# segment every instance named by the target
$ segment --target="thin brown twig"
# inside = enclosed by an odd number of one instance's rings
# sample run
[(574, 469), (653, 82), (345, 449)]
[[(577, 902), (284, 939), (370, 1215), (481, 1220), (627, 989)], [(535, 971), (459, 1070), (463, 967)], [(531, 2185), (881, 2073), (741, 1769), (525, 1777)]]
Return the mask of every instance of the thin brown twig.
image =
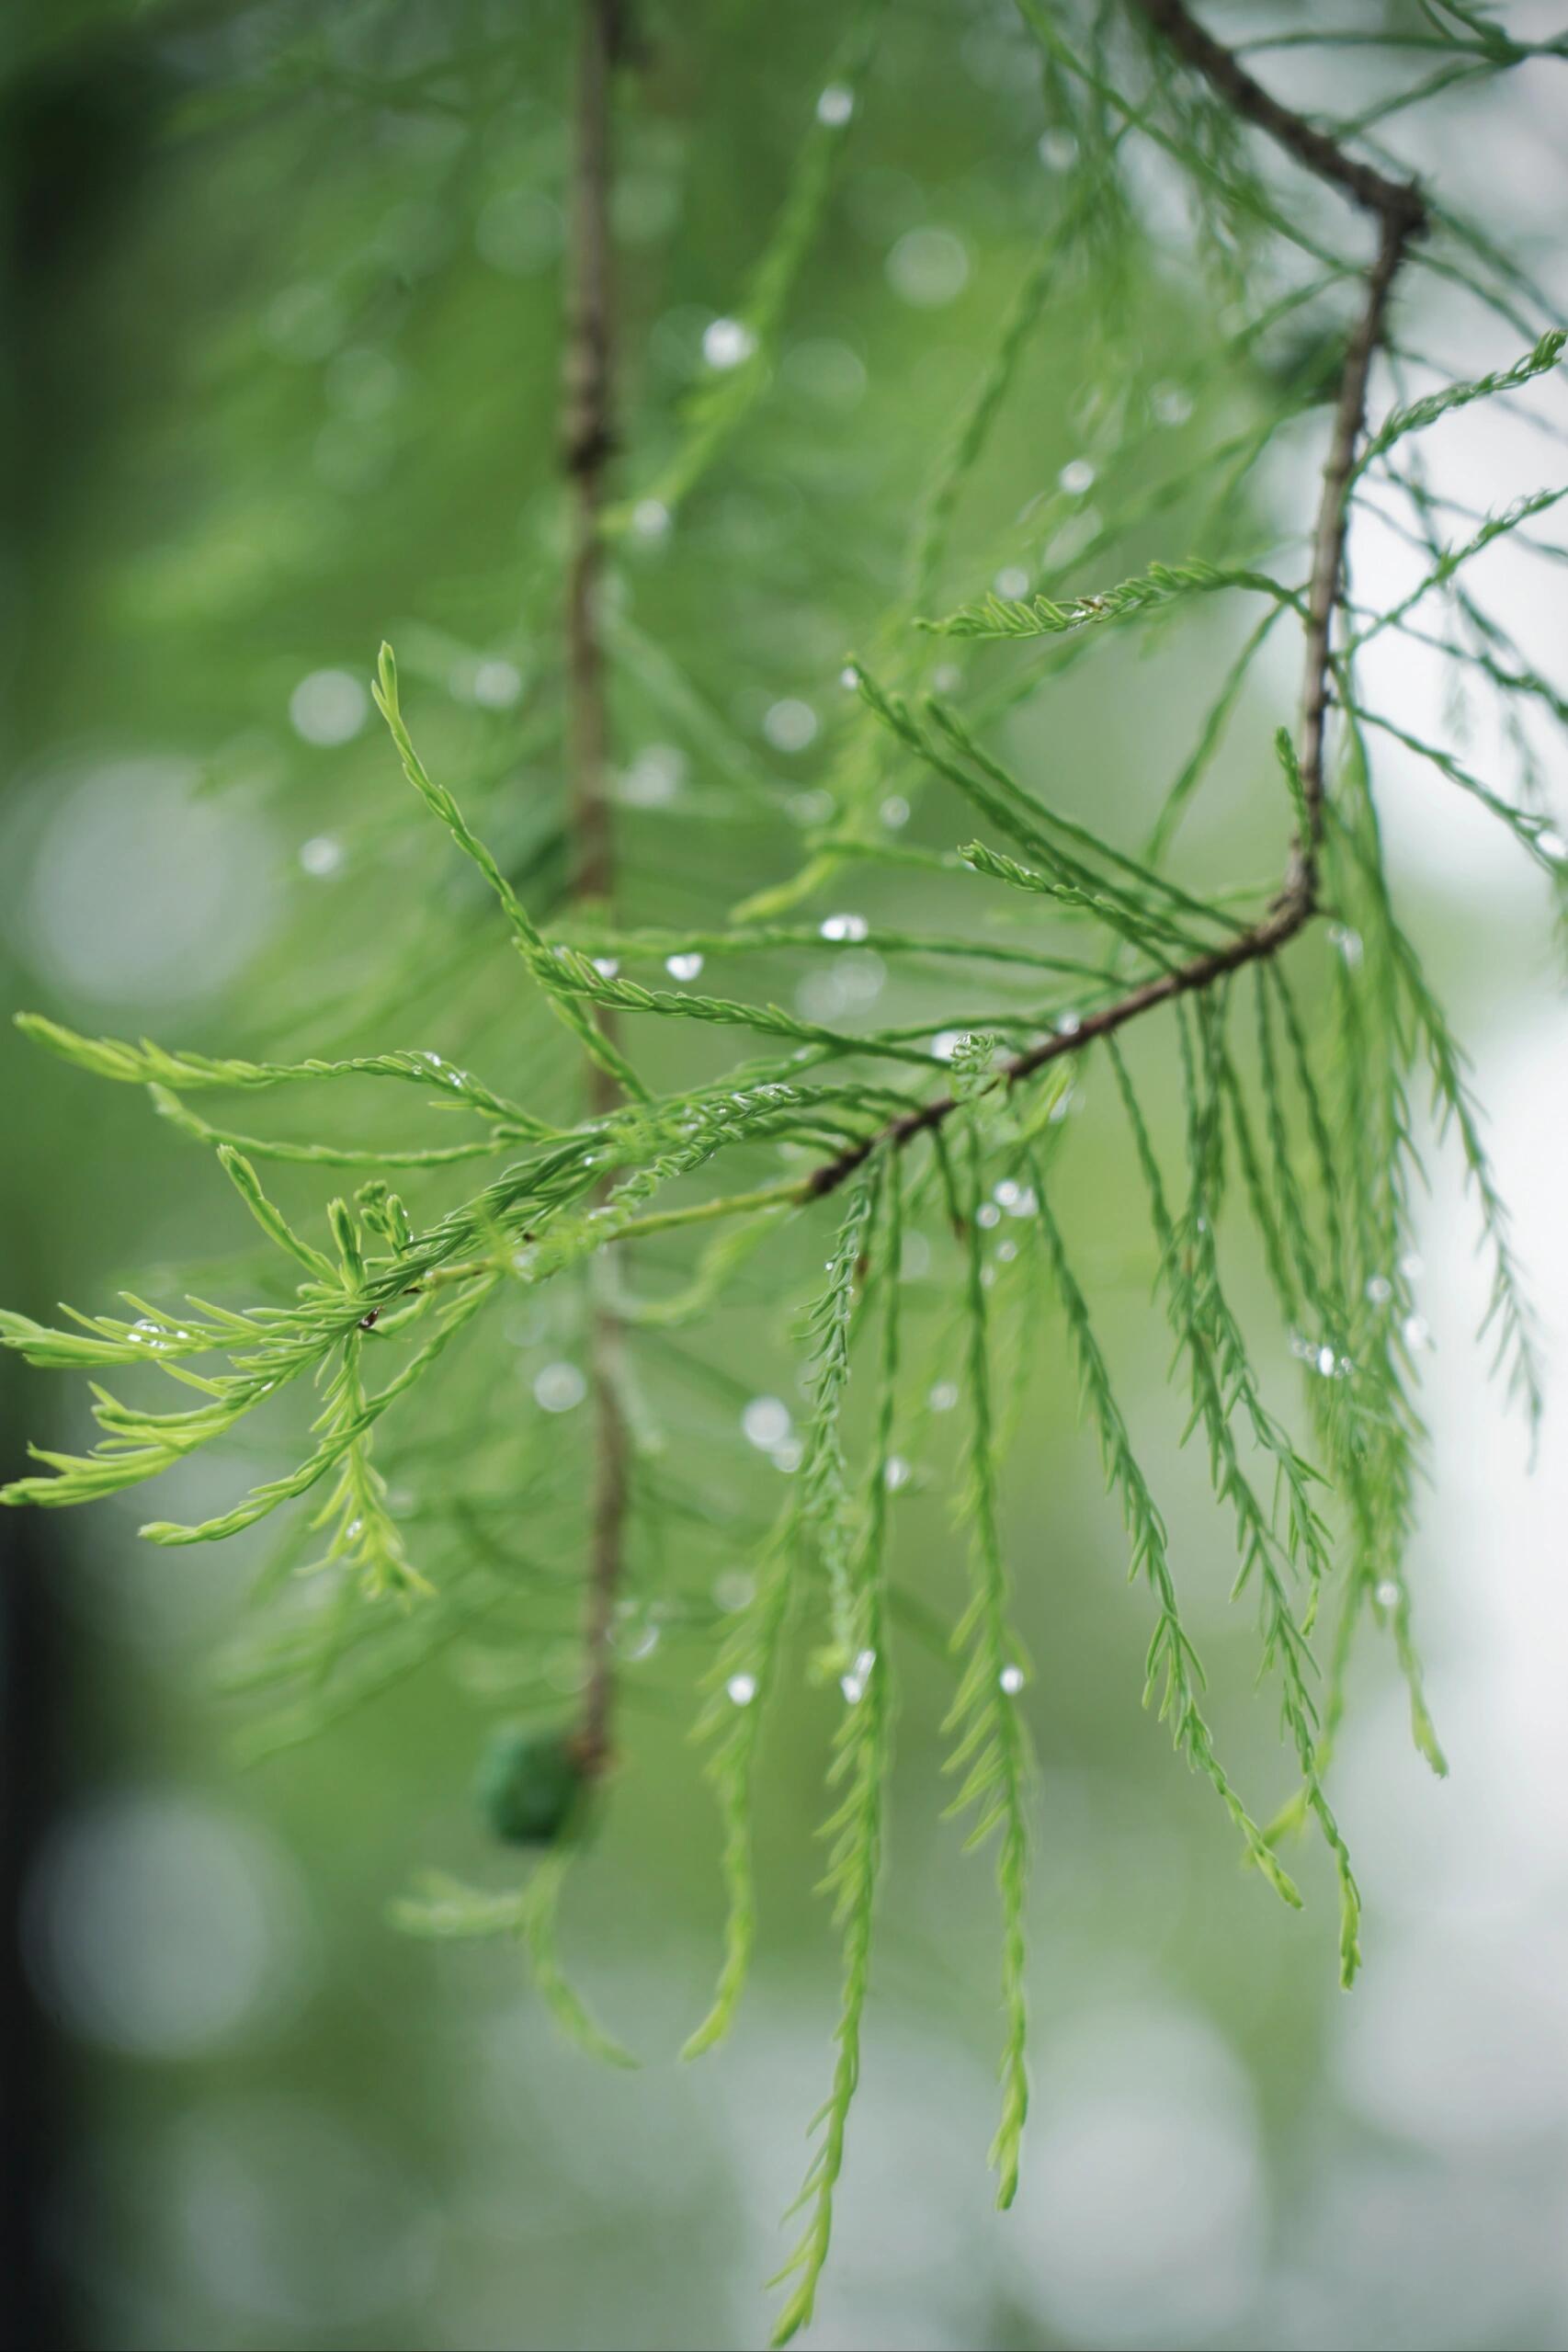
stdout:
[[(1202, 29), (1179, 0), (1131, 0), (1154, 30), (1245, 120), (1262, 130), (1316, 176), (1337, 188), (1380, 222), (1379, 247), (1366, 276), (1365, 297), (1344, 360), (1314, 528), (1297, 751), (1304, 823), (1293, 841), (1281, 891), (1261, 919), (1239, 937), (1147, 980), (1082, 1021), (1071, 1033), (1055, 1033), (1003, 1063), (998, 1077), (1010, 1086), (1162, 1004), (1207, 988), (1241, 967), (1277, 955), (1319, 912), (1318, 858), (1324, 816), (1326, 716), (1330, 691), (1334, 624), (1343, 593), (1350, 479), (1365, 423), (1371, 363), (1381, 337), (1393, 286), (1409, 244), (1427, 224), (1426, 202), (1417, 186), (1387, 178), (1264, 90), (1230, 51)], [(912, 1108), (818, 1167), (801, 1187), (803, 1201), (831, 1193), (879, 1148), (900, 1149), (918, 1134), (937, 1130), (959, 1105), (951, 1093)]]
[(1267, 92), (1233, 52), (1198, 24), (1181, 0), (1131, 0), (1149, 24), (1243, 119), (1260, 128), (1317, 177), (1338, 187), (1368, 212), (1387, 221), (1403, 219), (1410, 234), (1425, 225), (1428, 211), (1423, 193), (1413, 182), (1393, 180), (1344, 150), (1333, 139)]
[[(613, 280), (609, 224), (611, 83), (619, 43), (619, 0), (580, 0), (562, 404), (562, 465), (570, 484), (571, 538), (566, 586), (568, 838), (572, 863), (569, 894), (574, 903), (608, 910), (615, 889), (615, 858), (608, 782), (608, 722), (605, 653), (599, 610), (603, 552), (601, 524), (607, 470), (613, 449)], [(630, 1441), (620, 1398), (621, 1329), (612, 1308), (597, 1299), (591, 1309), (589, 1376), (593, 1428), (588, 1574), (584, 1636), (587, 1676), (575, 1745), (584, 1776), (596, 1778), (608, 1763), (613, 1683), (611, 1632), (623, 1565)], [(591, 1061), (586, 1069), (590, 1114), (598, 1118), (615, 1108), (619, 1096), (613, 1075)]]

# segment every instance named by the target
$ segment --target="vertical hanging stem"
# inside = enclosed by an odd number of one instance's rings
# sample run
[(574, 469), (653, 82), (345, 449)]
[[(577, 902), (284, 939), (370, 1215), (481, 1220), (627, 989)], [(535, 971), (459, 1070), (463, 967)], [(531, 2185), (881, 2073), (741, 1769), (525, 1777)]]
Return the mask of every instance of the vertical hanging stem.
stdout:
[[(608, 908), (615, 884), (614, 844), (608, 790), (608, 725), (605, 656), (598, 606), (604, 560), (600, 519), (612, 447), (613, 292), (608, 212), (610, 173), (610, 87), (619, 40), (619, 0), (581, 0), (574, 131), (566, 325), (562, 402), (562, 462), (569, 483), (570, 529), (565, 600), (569, 896), (574, 904)], [(621, 1331), (612, 1310), (597, 1296), (591, 1309), (589, 1375), (593, 1424), (588, 1583), (585, 1632), (587, 1675), (577, 1745), (585, 1775), (597, 1776), (608, 1763), (613, 1685), (610, 1632), (621, 1574), (628, 1492), (628, 1434), (619, 1397)], [(615, 1079), (595, 1062), (585, 1070), (590, 1112), (601, 1115), (619, 1100)]]
[[(604, 652), (597, 607), (602, 569), (600, 517), (612, 445), (612, 283), (608, 222), (610, 82), (617, 39), (617, 0), (581, 0), (574, 123), (562, 415), (562, 462), (570, 484), (571, 532), (566, 585), (570, 894), (574, 901), (608, 902), (613, 890), (613, 844), (607, 791), (608, 736)], [(592, 1081), (597, 1097), (609, 1092), (603, 1075)]]

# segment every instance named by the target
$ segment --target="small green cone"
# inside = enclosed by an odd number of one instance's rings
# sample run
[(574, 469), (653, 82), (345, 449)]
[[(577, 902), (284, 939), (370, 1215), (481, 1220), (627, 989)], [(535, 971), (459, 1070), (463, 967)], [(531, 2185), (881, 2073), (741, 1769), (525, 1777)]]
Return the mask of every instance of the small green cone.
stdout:
[(558, 1730), (534, 1732), (506, 1725), (494, 1733), (482, 1759), (475, 1789), (481, 1810), (494, 1835), (509, 1843), (547, 1846), (557, 1842), (566, 1831), (585, 1789), (582, 1769), (570, 1736)]

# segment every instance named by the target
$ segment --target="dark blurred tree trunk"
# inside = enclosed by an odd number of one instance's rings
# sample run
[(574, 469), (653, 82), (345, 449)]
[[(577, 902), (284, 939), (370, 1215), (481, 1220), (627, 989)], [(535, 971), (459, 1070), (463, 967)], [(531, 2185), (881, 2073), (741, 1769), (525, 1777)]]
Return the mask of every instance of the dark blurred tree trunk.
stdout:
[[(57, 1609), (50, 1596), (51, 1549), (37, 1514), (0, 1514), (0, 1906), (6, 1926), (0, 1950), (0, 2352), (49, 2352), (72, 2341), (62, 2291), (47, 2251), (46, 2213), (72, 2130), (64, 2051), (28, 1979), (22, 1951), (22, 1905), (30, 1875), (58, 1808), (62, 1778), (58, 1712), (68, 1674)], [(0, 1381), (0, 1410), (7, 1431), (18, 1426), (17, 1382), (8, 1376)]]
[[(51, 543), (72, 512), (85, 459), (115, 399), (115, 371), (97, 364), (91, 330), (94, 290), (119, 243), (155, 137), (165, 85), (145, 46), (128, 48), (122, 28), (81, 26), (62, 41), (46, 15), (19, 9), (9, 24), (16, 55), (30, 48), (31, 61), (0, 83), (0, 415), (4, 628), (5, 767), (13, 773), (32, 749), (41, 643), (51, 625), (39, 593)], [(0, 1512), (0, 2352), (51, 2352), (78, 2339), (47, 2220), (77, 2137), (69, 2053), (30, 1984), (21, 1938), (28, 1885), (67, 1791), (67, 1737), (73, 1694), (72, 1651), (54, 1596), (62, 1564), (47, 1515)], [(25, 1123), (17, 1119), (0, 1255), (6, 1297), (40, 1312), (48, 1309), (17, 1204), (28, 1184)], [(20, 1469), (23, 1403), (10, 1358), (0, 1363), (0, 1478)]]

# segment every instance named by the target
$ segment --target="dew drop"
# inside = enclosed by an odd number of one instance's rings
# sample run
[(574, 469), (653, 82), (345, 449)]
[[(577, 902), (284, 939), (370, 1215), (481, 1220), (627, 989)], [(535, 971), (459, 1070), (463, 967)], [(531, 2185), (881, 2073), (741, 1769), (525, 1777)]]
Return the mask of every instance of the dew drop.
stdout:
[(1379, 1605), (1385, 1609), (1392, 1609), (1398, 1606), (1401, 1598), (1400, 1586), (1392, 1579), (1384, 1579), (1375, 1587), (1375, 1597)]
[(295, 731), (304, 741), (323, 748), (345, 744), (359, 733), (369, 712), (369, 699), (365, 687), (354, 674), (338, 668), (312, 672), (297, 685), (290, 699), (290, 718)]
[(660, 1629), (647, 1618), (639, 1618), (629, 1611), (614, 1630), (612, 1638), (618, 1653), (631, 1662), (637, 1663), (648, 1657), (659, 1644)]
[(693, 951), (673, 954), (665, 959), (665, 969), (673, 978), (682, 983), (695, 979), (702, 971), (704, 960), (700, 953)]
[(933, 1386), (929, 1393), (928, 1402), (932, 1412), (944, 1413), (953, 1410), (958, 1403), (960, 1392), (956, 1384), (950, 1381), (941, 1381)]
[(1027, 571), (1018, 566), (1007, 566), (995, 574), (993, 585), (996, 594), (1006, 600), (1016, 601), (1027, 596), (1029, 585), (1029, 576)]
[(561, 1414), (573, 1409), (582, 1402), (586, 1392), (586, 1382), (583, 1372), (574, 1365), (566, 1361), (559, 1361), (542, 1367), (533, 1381), (533, 1395), (540, 1408), (551, 1414)]
[(998, 1678), (1000, 1687), (1005, 1694), (1010, 1697), (1016, 1696), (1024, 1688), (1025, 1676), (1021, 1667), (1015, 1663), (1007, 1663), (1000, 1671)]
[(687, 763), (683, 754), (674, 746), (655, 743), (640, 752), (619, 780), (619, 797), (632, 806), (662, 807), (674, 801), (685, 778)]
[(1365, 1287), (1365, 1295), (1368, 1301), (1376, 1305), (1387, 1304), (1392, 1295), (1392, 1284), (1386, 1276), (1373, 1275), (1368, 1278)]
[(742, 322), (726, 317), (717, 317), (705, 329), (702, 340), (703, 358), (710, 367), (720, 371), (732, 369), (747, 360), (756, 350), (756, 338), (751, 329)]
[(894, 292), (914, 308), (933, 309), (947, 306), (961, 293), (970, 275), (969, 253), (961, 240), (949, 230), (935, 226), (920, 226), (908, 231), (895, 242), (887, 258), (886, 272)]
[(742, 1671), (729, 1677), (725, 1685), (726, 1695), (734, 1706), (743, 1707), (751, 1704), (756, 1696), (757, 1683), (756, 1676)]
[(810, 704), (797, 698), (787, 698), (771, 704), (763, 720), (763, 733), (773, 748), (787, 753), (798, 753), (807, 748), (816, 736), (820, 726), (817, 717)]
[(647, 498), (635, 503), (631, 517), (631, 528), (635, 536), (645, 542), (662, 539), (670, 529), (671, 518), (669, 510), (664, 502), (653, 498)]
[(760, 1450), (770, 1451), (783, 1445), (792, 1435), (792, 1417), (787, 1405), (778, 1397), (761, 1395), (749, 1400), (741, 1415), (743, 1432), (749, 1442)]
[(324, 879), (339, 871), (344, 863), (345, 854), (341, 842), (332, 835), (324, 835), (311, 837), (301, 844), (298, 853), (298, 861), (303, 872), (314, 878)]
[(846, 913), (827, 916), (820, 926), (820, 935), (825, 939), (835, 941), (863, 941), (869, 932), (867, 919), (859, 914)]
[(856, 1705), (864, 1695), (877, 1662), (877, 1653), (873, 1649), (866, 1648), (858, 1653), (851, 1669), (840, 1677), (840, 1689), (847, 1704)]
[(491, 658), (481, 662), (473, 675), (472, 688), (473, 699), (482, 707), (497, 710), (508, 709), (517, 703), (522, 692), (522, 675), (515, 664), (504, 658)]
[(851, 120), (855, 108), (854, 92), (845, 85), (832, 84), (824, 88), (819, 97), (815, 111), (818, 121), (828, 128), (842, 128)]
[(908, 1484), (913, 1474), (911, 1465), (907, 1460), (898, 1455), (889, 1456), (884, 1471), (885, 1483), (890, 1491), (897, 1491)]
[(1058, 477), (1059, 487), (1069, 496), (1079, 497), (1085, 495), (1093, 486), (1096, 477), (1095, 466), (1086, 459), (1074, 459), (1062, 467)]
[(1179, 426), (1188, 420), (1192, 413), (1192, 400), (1184, 390), (1173, 384), (1159, 384), (1153, 389), (1150, 397), (1153, 413), (1159, 423), (1172, 426)]

